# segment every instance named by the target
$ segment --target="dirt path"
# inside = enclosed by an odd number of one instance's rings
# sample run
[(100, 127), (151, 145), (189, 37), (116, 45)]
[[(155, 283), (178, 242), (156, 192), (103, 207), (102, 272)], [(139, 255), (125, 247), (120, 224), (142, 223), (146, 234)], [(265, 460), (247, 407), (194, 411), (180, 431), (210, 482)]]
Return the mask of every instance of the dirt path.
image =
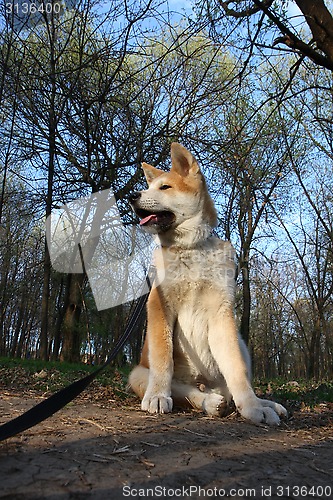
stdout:
[[(323, 405), (314, 411), (296, 412), (293, 417), (278, 428), (258, 427), (247, 423), (235, 415), (225, 420), (209, 418), (194, 412), (150, 416), (141, 412), (136, 401), (123, 407), (112, 401), (96, 402), (81, 398), (48, 420), (19, 436), (0, 444), (0, 499), (66, 499), (183, 498), (222, 498), (328, 498), (333, 495), (333, 428), (332, 423), (333, 405)], [(41, 400), (36, 398), (16, 397), (5, 391), (0, 402), (0, 421), (4, 423)]]

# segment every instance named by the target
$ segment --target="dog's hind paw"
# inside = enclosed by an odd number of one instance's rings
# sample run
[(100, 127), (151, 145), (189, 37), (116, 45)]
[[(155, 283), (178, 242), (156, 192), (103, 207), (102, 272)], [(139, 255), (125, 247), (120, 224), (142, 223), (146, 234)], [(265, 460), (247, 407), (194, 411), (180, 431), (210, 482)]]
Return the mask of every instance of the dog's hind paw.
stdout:
[(156, 395), (149, 397), (144, 396), (141, 406), (142, 410), (147, 411), (150, 413), (168, 413), (172, 411), (173, 406), (173, 402), (172, 398), (162, 395)]
[(223, 417), (228, 415), (232, 411), (230, 406), (223, 396), (218, 394), (212, 393), (207, 395), (204, 399), (202, 403), (202, 408), (205, 413), (210, 416), (216, 416)]

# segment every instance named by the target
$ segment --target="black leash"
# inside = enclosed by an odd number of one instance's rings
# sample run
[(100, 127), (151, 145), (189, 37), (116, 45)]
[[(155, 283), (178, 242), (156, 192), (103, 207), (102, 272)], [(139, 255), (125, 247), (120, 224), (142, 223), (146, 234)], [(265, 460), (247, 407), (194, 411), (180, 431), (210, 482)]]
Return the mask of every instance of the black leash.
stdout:
[[(146, 293), (139, 298), (128, 321), (124, 332), (118, 340), (111, 353), (104, 364), (92, 373), (59, 391), (21, 415), (0, 426), (0, 442), (28, 429), (43, 421), (61, 409), (76, 397), (95, 379), (98, 374), (108, 366), (121, 350), (130, 336), (138, 319), (142, 312), (147, 301), (149, 293)], [(151, 288), (149, 277), (147, 276), (148, 287)]]

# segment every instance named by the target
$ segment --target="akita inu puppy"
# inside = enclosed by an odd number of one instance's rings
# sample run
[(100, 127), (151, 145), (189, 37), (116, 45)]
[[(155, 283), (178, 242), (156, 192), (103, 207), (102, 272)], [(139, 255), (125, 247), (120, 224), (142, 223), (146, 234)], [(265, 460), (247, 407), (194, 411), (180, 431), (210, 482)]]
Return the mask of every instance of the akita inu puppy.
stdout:
[(217, 221), (216, 211), (197, 162), (190, 152), (178, 143), (172, 143), (171, 148), (172, 167), (168, 173), (147, 164), (142, 165), (149, 188), (130, 196), (130, 203), (141, 221), (141, 226), (151, 233), (157, 235), (160, 245), (155, 252), (154, 257), (157, 273), (147, 304), (148, 322), (146, 338), (140, 363), (130, 374), (129, 383), (134, 391), (142, 400), (142, 409), (152, 413), (166, 413), (172, 411), (173, 405), (190, 405), (210, 415), (226, 415), (233, 400), (240, 414), (254, 423), (279, 424), (279, 416), (287, 415), (285, 408), (278, 403), (257, 398), (252, 388), (250, 358), (245, 344), (237, 333), (234, 312), (235, 278), (234, 250), (231, 244), (210, 235)]

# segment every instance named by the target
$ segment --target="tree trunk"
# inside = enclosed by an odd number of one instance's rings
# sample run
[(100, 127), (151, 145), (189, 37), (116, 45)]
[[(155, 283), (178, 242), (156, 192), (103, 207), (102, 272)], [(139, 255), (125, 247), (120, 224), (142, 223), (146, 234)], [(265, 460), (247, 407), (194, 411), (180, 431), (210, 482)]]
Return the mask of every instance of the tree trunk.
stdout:
[[(53, 184), (55, 164), (56, 146), (56, 133), (57, 125), (55, 112), (56, 88), (55, 77), (56, 71), (56, 67), (54, 49), (54, 45), (56, 38), (56, 32), (52, 23), (52, 39), (50, 59), (51, 75), (50, 73), (51, 86), (51, 90), (49, 114), (49, 148), (48, 181), (47, 186), (46, 209), (45, 214), (47, 219), (51, 214), (53, 197)], [(41, 321), (40, 344), (40, 358), (46, 361), (48, 358), (48, 328), (50, 287), (51, 275), (51, 261), (47, 241), (45, 241), (44, 274), (43, 280), (42, 303)]]
[(81, 333), (79, 324), (82, 308), (82, 288), (85, 278), (84, 274), (69, 274), (68, 289), (66, 296), (64, 309), (65, 309), (63, 324), (63, 343), (60, 357), (61, 361), (74, 362), (80, 362)]
[(323, 0), (294, 0), (305, 17), (306, 21), (310, 28), (315, 42), (317, 46), (327, 57), (333, 68), (333, 19), (331, 14), (325, 4)]
[[(22, 326), (24, 316), (25, 312), (24, 304), (25, 303), (21, 302), (19, 309), (16, 325), (15, 330), (13, 337), (11, 349), (10, 356), (14, 358), (15, 356), (20, 357), (19, 353), (17, 352), (19, 337)], [(26, 300), (23, 297), (22, 295), (22, 300)]]
[(61, 345), (61, 327), (63, 323), (63, 313), (59, 311), (58, 314), (55, 327), (53, 350), (51, 356), (52, 361), (57, 361), (59, 358), (59, 353)]
[(41, 321), (40, 344), (40, 350), (39, 357), (43, 360), (47, 360), (48, 340), (48, 327), (49, 305), (50, 284), (51, 266), (51, 262), (47, 244), (45, 241), (44, 271), (43, 280), (42, 300), (41, 309)]

